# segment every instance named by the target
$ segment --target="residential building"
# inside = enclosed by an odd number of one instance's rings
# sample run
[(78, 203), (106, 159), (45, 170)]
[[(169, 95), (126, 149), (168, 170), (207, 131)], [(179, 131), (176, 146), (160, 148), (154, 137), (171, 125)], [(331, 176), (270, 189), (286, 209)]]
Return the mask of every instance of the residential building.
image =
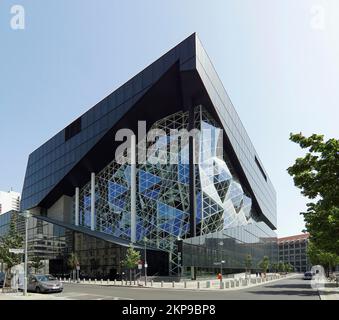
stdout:
[(19, 211), (20, 205), (20, 193), (12, 191), (4, 192), (6, 191), (0, 191), (0, 215), (13, 210)]

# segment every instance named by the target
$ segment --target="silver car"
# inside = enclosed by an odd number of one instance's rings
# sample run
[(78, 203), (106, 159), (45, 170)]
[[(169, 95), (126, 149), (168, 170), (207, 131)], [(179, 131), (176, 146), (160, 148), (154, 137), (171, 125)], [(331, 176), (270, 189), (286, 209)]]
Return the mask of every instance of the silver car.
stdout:
[(37, 293), (48, 292), (62, 292), (63, 288), (62, 284), (58, 279), (53, 276), (48, 274), (47, 275), (41, 274), (43, 275), (33, 275), (29, 276), (27, 289), (29, 290), (27, 291), (33, 291)]

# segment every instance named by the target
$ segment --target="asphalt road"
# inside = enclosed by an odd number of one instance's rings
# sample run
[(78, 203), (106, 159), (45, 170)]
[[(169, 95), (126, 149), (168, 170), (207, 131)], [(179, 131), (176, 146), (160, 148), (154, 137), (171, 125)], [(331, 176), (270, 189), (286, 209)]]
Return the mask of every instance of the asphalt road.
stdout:
[(53, 295), (57, 297), (70, 300), (161, 300), (306, 300), (319, 300), (319, 296), (317, 290), (313, 290), (310, 285), (310, 281), (303, 280), (301, 274), (297, 276), (250, 288), (230, 291), (208, 291), (164, 289), (142, 288), (135, 288), (108, 286), (73, 284), (64, 283), (64, 292)]

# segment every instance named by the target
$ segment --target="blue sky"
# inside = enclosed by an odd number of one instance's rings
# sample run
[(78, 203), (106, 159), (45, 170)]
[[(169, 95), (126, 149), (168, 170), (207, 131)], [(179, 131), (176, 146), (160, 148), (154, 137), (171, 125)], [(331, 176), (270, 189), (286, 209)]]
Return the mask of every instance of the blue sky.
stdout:
[[(28, 154), (65, 126), (172, 47), (192, 33), (197, 32), (246, 128), (277, 191), (278, 211), (278, 234), (282, 236), (301, 232), (304, 226), (299, 212), (305, 209), (305, 201), (285, 170), (302, 152), (288, 140), (290, 132), (323, 133), (326, 138), (339, 137), (339, 86), (339, 2), (335, 0), (322, 1), (318, 0), (215, 0), (211, 1), (187, 0), (158, 1), (154, 0), (135, 1), (89, 0), (0, 0), (0, 7), (0, 181), (0, 190), (14, 189), (21, 192)], [(25, 30), (12, 30), (10, 26), (11, 7), (17, 3), (25, 7)]]

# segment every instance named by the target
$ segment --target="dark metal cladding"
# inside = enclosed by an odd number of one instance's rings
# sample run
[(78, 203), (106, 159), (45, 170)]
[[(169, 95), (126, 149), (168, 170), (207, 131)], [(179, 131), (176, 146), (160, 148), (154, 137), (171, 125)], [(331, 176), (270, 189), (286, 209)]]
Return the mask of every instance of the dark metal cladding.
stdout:
[(193, 34), (112, 93), (32, 153), (29, 157), (22, 195), (21, 209), (26, 210), (37, 206), (48, 208), (63, 194), (74, 196), (74, 187), (81, 187), (89, 180), (90, 172), (98, 172), (112, 160), (117, 144), (114, 140), (115, 133), (120, 128), (128, 127), (136, 132), (138, 120), (146, 120), (149, 127), (155, 121), (184, 108), (183, 102), (191, 100), (197, 105), (202, 104), (207, 107), (224, 128), (225, 148), (242, 182), (252, 195), (253, 202), (263, 219), (272, 229), (276, 229), (276, 196), (275, 191), (261, 162), (226, 92), (196, 34)]

